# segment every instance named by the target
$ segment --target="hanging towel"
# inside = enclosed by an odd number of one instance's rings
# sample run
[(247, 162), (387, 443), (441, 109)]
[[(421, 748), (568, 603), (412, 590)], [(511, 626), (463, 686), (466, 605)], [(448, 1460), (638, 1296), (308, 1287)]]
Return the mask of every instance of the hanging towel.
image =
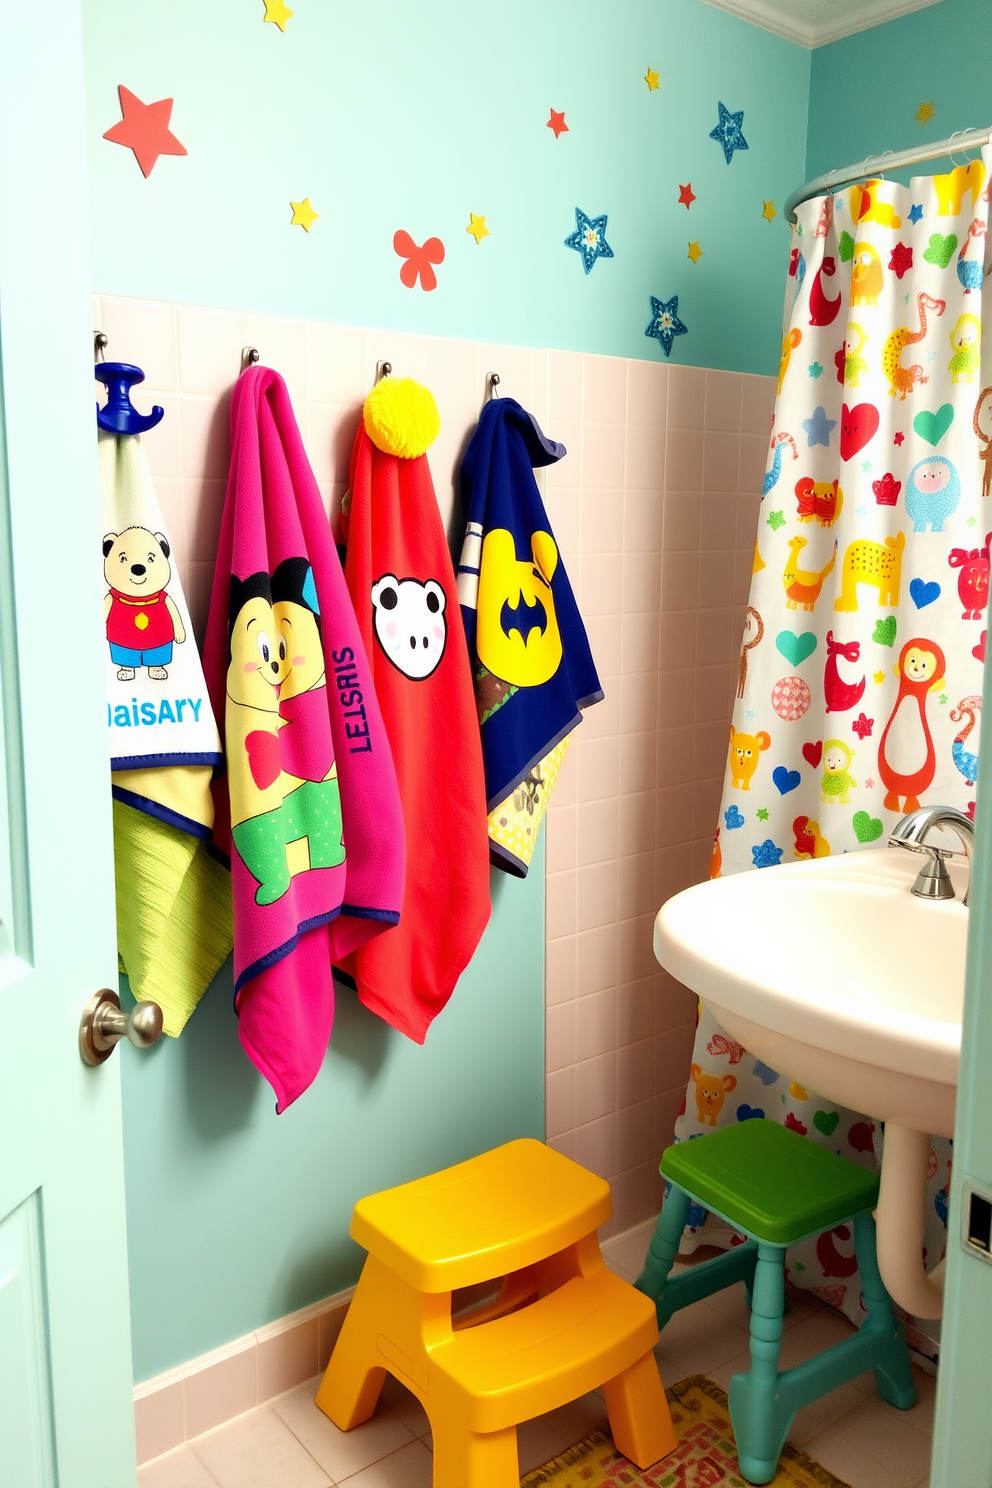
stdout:
[(114, 814), (119, 956), (135, 996), (155, 1001), (162, 1007), (164, 1032), (176, 1037), (232, 947), (230, 891), (226, 875), (205, 849), (213, 824), (212, 769), (222, 761), (220, 743), (185, 602), (140, 436), (99, 432), (98, 445), (105, 593), (107, 718)]
[(223, 723), (227, 773), (216, 781), (214, 843), (231, 865), (234, 906), (234, 984), (240, 1039), (249, 1057), (274, 1088), (280, 1113), (304, 1092), (319, 1070), (331, 1033), (334, 1005), (331, 963), (397, 923), (402, 897), (405, 847), (396, 778), (360, 635), (315, 479), (308, 462), (283, 378), (257, 365), (243, 372), (236, 386), (231, 409), (232, 455), (205, 648), (205, 667), (215, 714)]
[(532, 469), (562, 459), (566, 448), (543, 434), (535, 419), (511, 398), (493, 398), (484, 407), (461, 467), (462, 498), (467, 524), (459, 569), (458, 592), (472, 661), (485, 767), (491, 861), (520, 878), (528, 872), (541, 820), (563, 756), (568, 733), (581, 721), (581, 710), (604, 698), (588, 641)]
[(341, 536), (346, 548), (345, 574), (373, 669), (375, 684), (398, 773), (410, 853), (401, 923), (396, 931), (365, 947), (345, 965), (365, 1005), (420, 1044), (435, 1016), (443, 1009), (482, 935), (490, 913), (484, 777), (465, 638), (458, 617), (455, 579), (425, 452), (438, 433), (439, 420), (433, 396), (414, 382), (385, 378), (369, 395), (353, 449), (349, 491), (341, 508)]

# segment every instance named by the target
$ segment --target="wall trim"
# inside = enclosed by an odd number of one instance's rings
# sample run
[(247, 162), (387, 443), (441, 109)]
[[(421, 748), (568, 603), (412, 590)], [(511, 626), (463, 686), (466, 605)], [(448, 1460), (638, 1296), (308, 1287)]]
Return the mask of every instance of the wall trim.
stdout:
[(138, 1466), (308, 1381), (325, 1369), (355, 1289), (351, 1286), (308, 1307), (288, 1315), (182, 1365), (141, 1382), (133, 1387)]
[(828, 18), (812, 19), (796, 15), (792, 0), (716, 0), (703, 0), (708, 4), (810, 49), (825, 45), (935, 4), (942, 0), (861, 0), (845, 14), (844, 10)]

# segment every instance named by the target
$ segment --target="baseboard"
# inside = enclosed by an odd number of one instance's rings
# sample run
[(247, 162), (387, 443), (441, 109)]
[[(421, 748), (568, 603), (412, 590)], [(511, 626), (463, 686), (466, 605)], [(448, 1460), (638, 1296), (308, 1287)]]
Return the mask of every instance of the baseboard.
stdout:
[(133, 1388), (138, 1465), (146, 1462), (308, 1380), (325, 1368), (354, 1291), (353, 1286), (177, 1367), (142, 1382)]

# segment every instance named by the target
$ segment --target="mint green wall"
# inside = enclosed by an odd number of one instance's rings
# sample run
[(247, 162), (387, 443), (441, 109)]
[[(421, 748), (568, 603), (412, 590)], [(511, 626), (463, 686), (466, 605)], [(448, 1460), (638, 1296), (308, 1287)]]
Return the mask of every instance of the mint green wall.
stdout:
[(275, 1116), (273, 1093), (239, 1050), (229, 965), (220, 973), (178, 1041), (164, 1039), (146, 1054), (122, 1049), (129, 1256), (135, 1380), (144, 1379), (355, 1282), (362, 1253), (346, 1235), (352, 1207), (359, 1196), (444, 1166), (520, 1135), (543, 1136), (543, 849), (539, 848), (530, 878), (522, 883), (493, 872), (493, 917), (479, 951), (422, 1049), (392, 1030), (341, 989), (330, 1050), (315, 1085), (282, 1116)]
[[(992, 55), (992, 7), (987, 0), (944, 0), (940, 3), (812, 52), (808, 132), (807, 177), (859, 161), (885, 150), (904, 150), (924, 142), (943, 139), (962, 129), (992, 126), (992, 90), (989, 79), (989, 60)], [(922, 101), (933, 102), (935, 117), (923, 128), (914, 117)], [(916, 174), (936, 173), (950, 167), (938, 161), (916, 167)]]
[[(674, 341), (673, 360), (765, 374), (777, 369), (786, 238), (784, 219), (762, 220), (763, 198), (780, 206), (804, 173), (809, 52), (695, 0), (627, 0), (621, 8), (592, 0), (514, 0), (484, 6), (459, 0), (383, 0), (374, 7), (299, 0), (285, 33), (262, 21), (262, 0), (173, 0), (168, 5), (86, 0), (88, 96), (96, 290), (509, 343), (661, 358), (659, 343), (645, 338), (652, 296), (674, 296), (690, 333)], [(130, 152), (101, 138), (119, 118), (116, 87), (122, 82), (146, 102), (174, 96), (172, 127), (190, 155), (162, 158), (145, 181)], [(447, 255), (434, 293), (402, 288), (391, 240), (397, 228), (443, 239)], [(577, 206), (590, 215), (606, 214), (614, 259), (598, 261), (586, 277), (578, 254), (563, 247)], [(727, 165), (709, 131), (718, 123), (717, 100), (743, 113), (748, 148)], [(308, 196), (321, 215), (309, 235), (290, 224), (289, 201)], [(485, 214), (492, 234), (478, 246), (466, 232), (470, 212)], [(565, 112), (570, 131), (557, 140), (546, 124), (551, 106)], [(678, 185), (690, 181), (699, 199), (688, 211), (678, 203)], [(651, 93), (643, 79), (648, 66), (661, 73), (661, 89)], [(689, 239), (700, 241), (704, 257), (694, 266), (686, 257)]]

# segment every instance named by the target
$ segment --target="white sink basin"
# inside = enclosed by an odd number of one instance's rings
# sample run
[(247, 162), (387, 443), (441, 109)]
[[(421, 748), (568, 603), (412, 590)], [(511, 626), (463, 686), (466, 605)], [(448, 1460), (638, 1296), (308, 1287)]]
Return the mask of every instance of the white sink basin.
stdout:
[(909, 889), (924, 860), (917, 854), (888, 847), (725, 877), (690, 888), (667, 902), (658, 913), (654, 935), (655, 955), (664, 968), (704, 999), (727, 1032), (762, 1061), (829, 1100), (918, 1132), (952, 1136), (961, 1039), (968, 912), (962, 903), (967, 871), (961, 859), (948, 863), (958, 899), (936, 903), (915, 897)]

